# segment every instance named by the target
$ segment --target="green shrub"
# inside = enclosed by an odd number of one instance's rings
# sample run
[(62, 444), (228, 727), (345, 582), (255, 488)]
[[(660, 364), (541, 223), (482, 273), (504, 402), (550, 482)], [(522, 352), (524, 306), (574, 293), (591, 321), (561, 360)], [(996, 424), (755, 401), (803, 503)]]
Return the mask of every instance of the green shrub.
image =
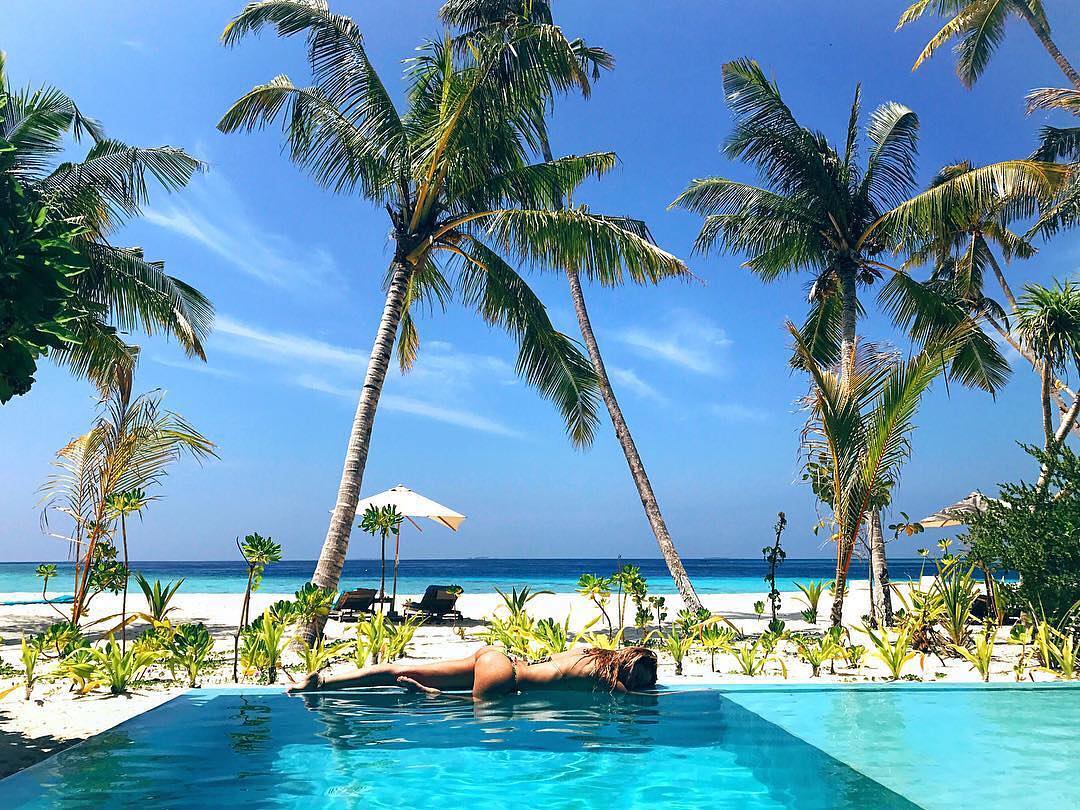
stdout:
[(675, 675), (683, 675), (683, 664), (685, 656), (692, 646), (692, 639), (688, 636), (684, 636), (676, 630), (673, 631), (663, 638), (664, 647), (674, 660), (675, 666)]
[(894, 638), (890, 638), (888, 632), (883, 630), (879, 636), (870, 627), (863, 627), (864, 631), (870, 638), (875, 648), (875, 655), (886, 665), (892, 679), (896, 680), (901, 677), (904, 666), (911, 660), (917, 657), (917, 653), (908, 648), (911, 638), (908, 629), (901, 629)]
[(163, 585), (160, 580), (155, 580), (152, 586), (140, 572), (135, 572), (135, 578), (146, 599), (148, 607), (147, 615), (155, 622), (161, 622), (165, 620), (170, 612), (177, 609), (169, 604), (184, 581), (184, 577), (175, 582), (168, 582)]
[(187, 674), (189, 686), (193, 688), (197, 686), (198, 676), (209, 661), (213, 648), (213, 640), (203, 623), (189, 623), (178, 626), (167, 646), (169, 668), (175, 670), (179, 669)]
[(156, 652), (130, 650), (123, 652), (120, 646), (111, 635), (109, 639), (102, 647), (90, 649), (97, 665), (97, 674), (104, 683), (108, 685), (112, 694), (123, 694), (127, 692), (130, 685), (142, 675), (146, 668), (158, 660), (159, 656)]
[(23, 635), (21, 641), (21, 653), (20, 657), (24, 672), (25, 698), (28, 702), (31, 698), (33, 687), (41, 678), (38, 668), (42, 650), (40, 636), (32, 637), (30, 641)]
[(974, 637), (971, 650), (965, 646), (953, 644), (957, 654), (967, 660), (978, 673), (984, 682), (989, 682), (990, 670), (993, 658), (994, 643), (996, 635), (996, 627), (987, 626), (982, 633)]
[[(1043, 489), (1023, 482), (1001, 485), (999, 500), (990, 502), (986, 511), (975, 515), (966, 535), (959, 538), (970, 546), (971, 556), (998, 573), (1014, 572), (1020, 576), (1016, 584), (1004, 583), (1000, 591), (1011, 606), (1027, 609), (1031, 607), (1057, 625), (1080, 598), (1080, 460), (1070, 449), (1062, 447), (1047, 486)], [(1043, 452), (1025, 447), (1040, 463), (1046, 460)]]
[(826, 581), (814, 580), (805, 584), (801, 583), (795, 583), (796, 587), (803, 593), (806, 609), (802, 612), (802, 616), (805, 621), (810, 624), (816, 624), (818, 620), (820, 600), (827, 586)]

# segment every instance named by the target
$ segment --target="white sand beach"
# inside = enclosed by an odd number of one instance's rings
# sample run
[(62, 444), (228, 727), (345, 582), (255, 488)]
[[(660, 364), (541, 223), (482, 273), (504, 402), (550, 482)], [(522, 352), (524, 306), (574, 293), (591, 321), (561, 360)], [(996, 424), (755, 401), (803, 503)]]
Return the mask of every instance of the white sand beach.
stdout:
[[(69, 690), (68, 682), (44, 682), (35, 687), (32, 700), (24, 701), (21, 687), (0, 701), (0, 775), (13, 772), (68, 745), (150, 709), (185, 690), (167, 671), (151, 669), (155, 684), (136, 688), (130, 696), (114, 697), (100, 690), (82, 697)], [(860, 667), (853, 669), (836, 662), (834, 672), (825, 667), (818, 678), (812, 678), (809, 666), (798, 658), (794, 645), (782, 641), (779, 649), (786, 676), (777, 665), (753, 679), (733, 673), (735, 663), (729, 654), (717, 653), (715, 673), (711, 668), (708, 654), (697, 647), (685, 658), (683, 675), (676, 675), (672, 657), (660, 651), (660, 683), (737, 683), (788, 684), (792, 683), (882, 681), (888, 676), (884, 664), (872, 654), (870, 641), (855, 630), (853, 643), (862, 643), (869, 649)], [(501, 598), (493, 594), (463, 594), (458, 603), (465, 619), (457, 625), (429, 624), (419, 628), (405, 661), (421, 662), (463, 656), (483, 645), (484, 619), (502, 606)], [(215, 637), (221, 664), (201, 677), (204, 686), (233, 687), (228, 659), (242, 598), (239, 594), (181, 594), (175, 598), (174, 623), (202, 621)], [(17, 667), (21, 634), (39, 632), (60, 617), (47, 605), (0, 606), (0, 658)], [(731, 620), (743, 633), (754, 634), (763, 631), (768, 621), (755, 613), (754, 604), (762, 594), (718, 594), (702, 596), (705, 606)], [(572, 629), (578, 630), (598, 615), (595, 607), (577, 594), (540, 595), (529, 606), (530, 615), (564, 620), (569, 615)], [(980, 679), (965, 660), (927, 656), (910, 661), (904, 674), (928, 681), (974, 682)], [(824, 629), (827, 621), (828, 594), (822, 597), (821, 622), (813, 627), (802, 620), (800, 593), (783, 593), (781, 617), (792, 631)], [(853, 629), (861, 624), (860, 617), (868, 611), (869, 594), (866, 582), (852, 582), (845, 606), (845, 625)], [(1019, 651), (1015, 645), (997, 644), (991, 680), (1013, 681), (1012, 667)], [(119, 597), (103, 595), (93, 602), (93, 616), (104, 616), (120, 611)], [(355, 634), (355, 625), (332, 621), (327, 624), (327, 637), (340, 638)], [(253, 597), (253, 612), (292, 595), (257, 593)], [(670, 617), (683, 606), (677, 596), (667, 596)], [(142, 596), (129, 597), (129, 609), (143, 610)], [(4, 600), (33, 599), (35, 594), (4, 594)], [(331, 671), (349, 669), (350, 662), (339, 662)], [(15, 677), (0, 680), (5, 686), (16, 683)], [(286, 664), (296, 661), (289, 653)]]

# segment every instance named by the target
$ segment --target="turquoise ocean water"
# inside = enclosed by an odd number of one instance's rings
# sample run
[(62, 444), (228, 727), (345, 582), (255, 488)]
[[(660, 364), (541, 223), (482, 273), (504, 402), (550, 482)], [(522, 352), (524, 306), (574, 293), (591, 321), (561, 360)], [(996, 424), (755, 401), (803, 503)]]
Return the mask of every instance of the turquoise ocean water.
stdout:
[[(398, 593), (419, 594), (430, 584), (457, 584), (468, 593), (491, 593), (496, 586), (503, 590), (524, 586), (557, 592), (572, 592), (581, 573), (612, 574), (621, 561), (613, 559), (479, 559), (405, 560), (400, 564)], [(243, 593), (247, 572), (241, 561), (132, 562), (132, 567), (150, 579), (173, 580), (184, 576), (184, 593)], [(685, 566), (699, 593), (767, 593), (763, 579), (766, 569), (761, 559), (685, 559)], [(292, 593), (309, 579), (316, 563), (309, 560), (287, 560), (268, 567), (261, 590), (267, 593)], [(794, 591), (796, 581), (827, 580), (833, 577), (834, 563), (831, 559), (787, 559), (779, 569), (777, 584), (781, 591)], [(0, 593), (41, 591), (41, 580), (34, 576), (34, 563), (0, 563)], [(380, 560), (348, 560), (341, 580), (342, 588), (379, 587)], [(640, 566), (652, 593), (673, 593), (675, 589), (662, 559), (625, 559), (621, 562)], [(890, 559), (890, 574), (895, 581), (918, 576), (924, 564), (921, 559)], [(58, 563), (58, 576), (50, 582), (50, 593), (70, 593), (71, 563)], [(866, 579), (866, 563), (858, 560), (852, 562), (851, 579)], [(393, 564), (387, 565), (388, 582)]]

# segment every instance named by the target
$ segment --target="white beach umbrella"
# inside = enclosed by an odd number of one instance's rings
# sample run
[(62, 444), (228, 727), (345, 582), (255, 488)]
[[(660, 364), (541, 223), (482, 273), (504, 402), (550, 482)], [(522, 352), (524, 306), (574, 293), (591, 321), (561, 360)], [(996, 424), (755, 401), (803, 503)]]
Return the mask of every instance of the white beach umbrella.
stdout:
[(976, 514), (985, 512), (993, 499), (988, 498), (978, 491), (974, 491), (966, 497), (955, 503), (942, 509), (918, 522), (925, 528), (941, 528), (967, 525), (969, 519)]
[[(356, 510), (361, 513), (372, 507), (381, 508), (387, 506), (393, 506), (419, 530), (423, 531), (413, 518), (427, 518), (455, 532), (467, 517), (402, 485), (398, 485), (386, 491), (360, 500)], [(400, 542), (400, 527), (396, 535), (393, 588), (390, 609), (393, 613), (396, 598)], [(381, 587), (380, 597), (385, 597), (384, 589)]]

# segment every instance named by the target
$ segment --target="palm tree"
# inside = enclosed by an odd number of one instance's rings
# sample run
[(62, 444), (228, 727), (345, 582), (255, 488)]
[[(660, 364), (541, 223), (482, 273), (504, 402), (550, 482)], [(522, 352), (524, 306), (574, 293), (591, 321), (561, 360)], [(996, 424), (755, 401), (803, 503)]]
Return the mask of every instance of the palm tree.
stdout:
[[(727, 157), (753, 163), (765, 183), (760, 187), (718, 177), (695, 180), (672, 204), (705, 217), (695, 248), (705, 254), (717, 249), (748, 255), (743, 265), (768, 283), (792, 272), (807, 271), (814, 273), (809, 295), (810, 311), (800, 336), (819, 364), (839, 366), (839, 379), (846, 382), (855, 359), (857, 320), (863, 309), (857, 290), (891, 274), (879, 298), (891, 313), (914, 301), (919, 318), (904, 323), (922, 343), (965, 320), (966, 312), (883, 261), (895, 243), (877, 228), (881, 217), (904, 201), (915, 188), (918, 121), (914, 111), (889, 101), (872, 112), (866, 132), (869, 148), (865, 166), (859, 164), (860, 89), (856, 88), (842, 152), (830, 145), (823, 134), (800, 125), (783, 100), (776, 84), (768, 80), (755, 60), (742, 59), (723, 65), (724, 92), (737, 122), (723, 149)], [(992, 342), (978, 330), (967, 330), (963, 348), (955, 353), (950, 371), (965, 383), (993, 391), (1003, 383), (1008, 366)], [(883, 533), (870, 531), (871, 557), (879, 593), (888, 598)], [(838, 545), (837, 572), (846, 571), (845, 549)], [(797, 352), (792, 362), (801, 369), (803, 360)], [(880, 517), (869, 521), (874, 528), (880, 525)]]
[(958, 57), (957, 73), (964, 86), (970, 88), (982, 74), (994, 52), (1004, 37), (1006, 24), (1010, 18), (1017, 17), (1027, 23), (1055, 62), (1076, 89), (1080, 89), (1080, 75), (1064, 56), (1051, 37), (1051, 29), (1042, 0), (917, 0), (900, 17), (897, 30), (930, 13), (950, 18), (923, 49), (913, 67), (913, 71), (933, 55), (939, 47), (952, 40), (958, 40), (955, 49)]
[[(203, 344), (213, 322), (213, 306), (198, 290), (165, 272), (163, 262), (146, 260), (141, 248), (114, 246), (110, 236), (128, 220), (137, 216), (147, 201), (151, 179), (169, 191), (184, 187), (202, 164), (179, 148), (165, 146), (142, 149), (106, 137), (101, 124), (83, 115), (72, 99), (55, 87), (17, 90), (11, 86), (3, 58), (0, 54), (0, 140), (10, 144), (14, 158), (8, 170), (34, 192), (55, 219), (71, 222), (80, 229), (79, 245), (88, 267), (71, 279), (71, 286), (85, 310), (82, 316), (66, 324), (76, 342), (69, 341), (51, 353), (60, 362), (105, 390), (115, 383), (130, 390), (132, 371), (138, 358), (138, 347), (125, 342), (120, 334), (137, 330), (174, 337), (189, 356), (205, 360)], [(55, 161), (67, 148), (68, 135), (78, 144), (88, 138), (92, 144), (81, 161)]]
[(282, 560), (282, 547), (269, 537), (264, 537), (255, 532), (244, 537), (243, 544), (237, 539), (237, 546), (247, 566), (247, 580), (240, 618), (234, 640), (233, 674), (234, 682), (238, 682), (239, 638), (244, 628), (249, 624), (250, 618), (249, 614), (251, 593), (258, 588), (266, 565)]
[(1038, 483), (1039, 489), (1045, 486), (1051, 472), (1052, 461), (1080, 414), (1080, 398), (1075, 398), (1055, 430), (1052, 414), (1052, 395), (1056, 374), (1072, 369), (1080, 371), (1080, 287), (1070, 281), (1050, 288), (1030, 284), (1017, 305), (1016, 328), (1022, 343), (1033, 355), (1041, 371), (1041, 403), (1045, 458)]
[[(932, 265), (932, 274), (928, 284), (960, 304), (979, 322), (989, 324), (998, 335), (1031, 364), (1033, 369), (1041, 375), (1041, 364), (1030, 350), (1010, 329), (1010, 319), (1016, 317), (1018, 310), (1017, 299), (997, 257), (998, 252), (1005, 262), (1033, 257), (1038, 252), (1027, 236), (1010, 230), (1009, 223), (1018, 216), (1025, 216), (1038, 197), (1026, 200), (1001, 196), (980, 207), (965, 199), (954, 200), (947, 216), (939, 216), (927, 221), (929, 231), (911, 236), (910, 257), (905, 267), (909, 269), (927, 262)], [(974, 170), (970, 163), (964, 162), (943, 168), (930, 184), (930, 190), (935, 189)], [(1063, 414), (1070, 410), (1064, 398), (1076, 399), (1076, 394), (1062, 380), (1055, 380), (1051, 393)], [(988, 271), (993, 273), (1005, 303), (1000, 305), (985, 289), (985, 277)]]
[[(269, 0), (248, 5), (224, 30), (226, 45), (271, 24), (282, 37), (306, 32), (314, 86), (299, 89), (284, 75), (255, 88), (236, 102), (219, 123), (221, 131), (250, 130), (282, 119), (292, 159), (323, 185), (339, 192), (357, 192), (388, 210), (395, 252), (387, 274), (387, 294), (352, 428), (337, 500), (312, 582), (328, 589), (337, 587), (355, 514), (377, 406), (395, 340), (400, 363), (407, 368), (415, 361), (420, 343), (412, 306), (447, 303), (455, 291), (489, 323), (506, 328), (519, 342), (518, 372), (561, 409), (571, 441), (580, 446), (590, 443), (597, 423), (594, 373), (574, 343), (553, 327), (541, 302), (510, 263), (513, 259), (540, 266), (576, 266), (591, 277), (624, 265), (630, 274), (682, 273), (680, 261), (656, 247), (633, 221), (595, 214), (584, 208), (554, 210), (554, 197), (570, 194), (585, 178), (604, 175), (617, 162), (613, 153), (594, 153), (529, 164), (526, 149), (536, 144), (543, 122), (536, 120), (537, 101), (579, 66), (569, 55), (554, 63), (541, 63), (511, 86), (502, 81), (498, 67), (515, 45), (530, 36), (525, 29), (507, 41), (483, 42), (463, 55), (447, 40), (427, 42), (408, 63), (408, 109), (400, 114), (367, 55), (359, 28), (347, 17), (331, 13), (323, 1)], [(453, 270), (453, 285), (443, 272)]]
[(126, 391), (114, 390), (104, 402), (102, 411), (89, 431), (73, 440), (58, 452), (55, 465), (59, 470), (47, 479), (42, 488), (47, 498), (43, 518), (46, 522), (50, 508), (66, 515), (75, 523), (72, 541), (76, 560), (72, 622), (77, 624), (85, 613), (90, 594), (91, 573), (98, 543), (107, 543), (116, 515), (111, 497), (115, 493), (148, 489), (162, 482), (170, 467), (186, 453), (199, 460), (216, 456), (214, 445), (178, 414), (162, 408), (162, 393), (152, 392), (129, 400)]
[[(568, 51), (576, 55), (580, 65), (580, 71), (570, 77), (572, 86), (587, 98), (591, 91), (590, 75), (595, 80), (601, 71), (613, 67), (614, 58), (603, 49), (589, 46), (579, 39), (570, 41), (554, 23), (549, 0), (448, 0), (439, 11), (444, 22), (464, 32), (457, 38), (464, 44), (494, 36), (514, 38), (519, 28), (526, 28), (533, 34), (513, 50), (514, 61), (506, 66), (507, 82), (514, 81), (514, 74), (527, 74), (533, 64), (545, 61), (545, 50)], [(701, 603), (672, 540), (642, 460), (613, 388), (595, 335), (583, 292), (580, 272), (572, 265), (562, 268), (566, 276), (577, 321), (603, 399), (650, 525), (668, 569), (686, 606), (693, 610), (702, 610)], [(540, 151), (545, 161), (553, 161), (551, 147), (546, 132), (541, 132)], [(633, 277), (636, 283), (658, 283), (664, 276)], [(612, 285), (621, 281), (617, 275), (609, 274), (599, 280), (603, 284)], [(561, 209), (565, 204), (559, 193), (555, 200), (555, 207)], [(546, 110), (542, 108), (537, 110), (537, 117), (542, 119)]]
[(943, 340), (927, 346), (906, 362), (874, 345), (861, 345), (845, 370), (822, 365), (798, 328), (788, 323), (796, 354), (811, 380), (811, 391), (805, 403), (810, 414), (804, 433), (806, 474), (819, 498), (830, 507), (839, 560), (830, 619), (835, 628), (842, 624), (843, 595), (852, 554), (865, 521), (887, 500), (910, 453), (910, 436), (914, 428), (914, 419), (921, 397), (963, 344), (972, 325), (965, 322)]
[(150, 500), (143, 489), (134, 488), (129, 490), (110, 494), (107, 499), (107, 508), (112, 518), (119, 517), (121, 529), (124, 575), (124, 583), (122, 599), (121, 623), (122, 633), (122, 652), (126, 652), (126, 637), (127, 623), (126, 602), (128, 590), (129, 566), (129, 558), (126, 525), (127, 515), (140, 513), (148, 504)]
[(718, 177), (695, 180), (672, 204), (705, 217), (694, 247), (706, 255), (715, 249), (746, 254), (745, 266), (767, 283), (791, 272), (809, 271), (815, 274), (810, 289), (811, 310), (802, 335), (820, 362), (839, 362), (842, 379), (854, 359), (857, 319), (862, 308), (857, 289), (878, 280), (890, 267), (881, 260), (891, 245), (869, 232), (881, 215), (905, 199), (914, 187), (918, 124), (916, 113), (893, 101), (882, 105), (871, 115), (866, 134), (870, 148), (865, 168), (858, 166), (860, 90), (856, 88), (843, 153), (836, 150), (822, 134), (801, 126), (783, 101), (776, 83), (769, 81), (755, 60), (741, 59), (723, 65), (723, 89), (737, 123), (722, 149), (727, 157), (756, 165), (764, 184), (760, 187)]
[[(1040, 145), (1033, 157), (1037, 160), (1055, 162), (1066, 169), (1067, 176), (1053, 202), (1042, 211), (1031, 232), (1037, 232), (1048, 238), (1062, 230), (1074, 227), (1080, 222), (1080, 126), (1068, 127), (1044, 126), (1040, 133)], [(1029, 112), (1039, 109), (1060, 109), (1080, 118), (1080, 90), (1042, 88), (1032, 91), (1027, 98)]]

